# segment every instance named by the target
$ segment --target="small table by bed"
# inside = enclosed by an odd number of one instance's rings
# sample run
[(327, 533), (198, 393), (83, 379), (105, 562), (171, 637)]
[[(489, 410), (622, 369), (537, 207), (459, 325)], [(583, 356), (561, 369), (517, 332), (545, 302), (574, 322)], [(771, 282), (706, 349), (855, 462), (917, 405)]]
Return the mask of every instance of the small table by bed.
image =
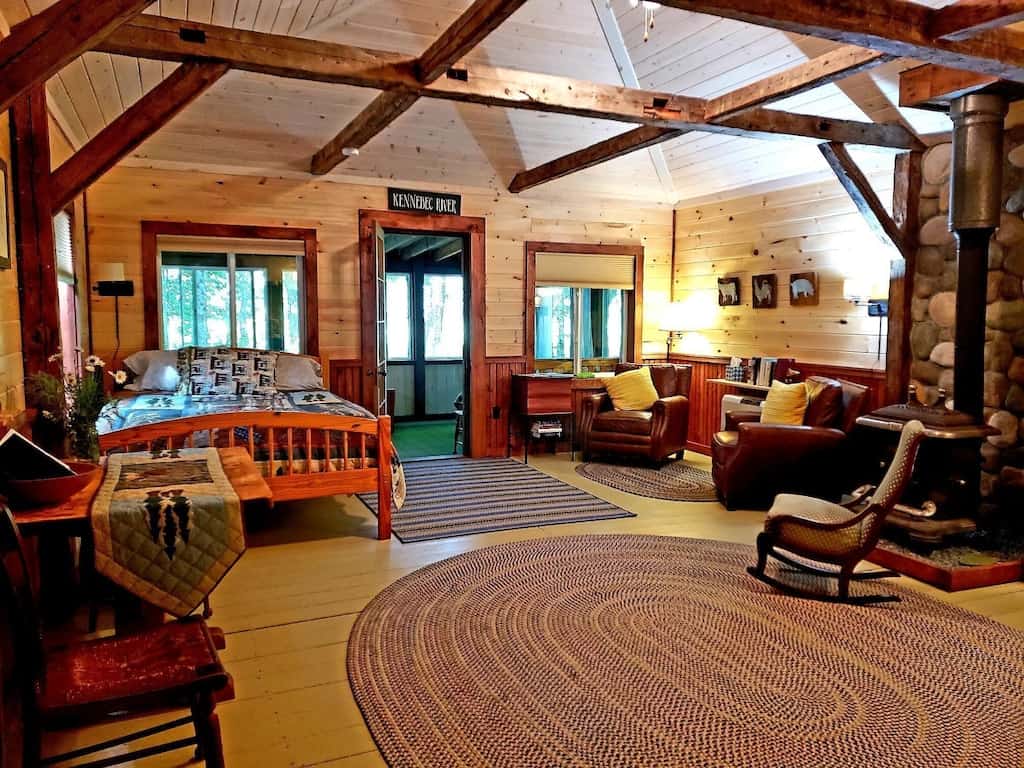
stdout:
[[(47, 564), (39, 570), (39, 588), (41, 600), (48, 616), (58, 619), (67, 614), (69, 606), (56, 597), (74, 594), (67, 586), (73, 579), (73, 560), (68, 542), (68, 538), (87, 538), (90, 532), (90, 514), (93, 501), (103, 481), (103, 473), (97, 473), (95, 479), (81, 491), (59, 505), (14, 511), (14, 517), (22, 534), (39, 537), (39, 559)], [(226, 476), (238, 496), (243, 508), (257, 502), (272, 503), (272, 494), (256, 463), (251, 459), (244, 447), (217, 449)]]

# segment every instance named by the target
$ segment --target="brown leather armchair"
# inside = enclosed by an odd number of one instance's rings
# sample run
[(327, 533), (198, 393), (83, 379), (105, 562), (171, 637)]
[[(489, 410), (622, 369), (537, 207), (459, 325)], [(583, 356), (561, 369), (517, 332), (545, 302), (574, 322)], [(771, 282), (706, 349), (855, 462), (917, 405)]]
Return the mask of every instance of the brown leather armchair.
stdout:
[(712, 441), (712, 471), (719, 499), (729, 510), (742, 506), (753, 509), (767, 509), (778, 493), (791, 493), (836, 500), (846, 487), (844, 448), (849, 433), (867, 406), (868, 388), (854, 383), (821, 377), (812, 377), (807, 380), (821, 385), (808, 404), (803, 425), (760, 424), (758, 413), (730, 414), (727, 420), (727, 430), (716, 434)]
[[(615, 410), (608, 395), (604, 393), (587, 395), (583, 400), (579, 433), (582, 437), (583, 456), (586, 461), (598, 454), (610, 454), (645, 459), (652, 462), (660, 462), (676, 453), (681, 458), (687, 442), (689, 415), (689, 395), (692, 372), (691, 365), (658, 364), (649, 366), (655, 388), (660, 396), (649, 411)], [(638, 364), (621, 364), (616, 367), (616, 374), (639, 368)]]

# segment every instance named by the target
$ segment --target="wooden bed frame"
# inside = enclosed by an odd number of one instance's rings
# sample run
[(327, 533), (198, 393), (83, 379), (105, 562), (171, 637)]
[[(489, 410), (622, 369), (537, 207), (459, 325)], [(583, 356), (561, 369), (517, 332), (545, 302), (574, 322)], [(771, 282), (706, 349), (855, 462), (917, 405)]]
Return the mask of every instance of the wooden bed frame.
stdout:
[[(387, 415), (375, 419), (286, 411), (233, 411), (174, 419), (114, 431), (100, 436), (100, 448), (103, 453), (119, 450), (151, 450), (155, 447), (194, 447), (198, 433), (209, 433), (210, 447), (243, 447), (263, 468), (275, 502), (368, 492), (378, 492), (378, 539), (387, 540), (391, 533), (392, 468), (391, 420)], [(376, 457), (371, 457), (368, 451), (369, 437), (376, 437)], [(315, 449), (327, 458), (316, 463), (303, 458), (313, 455)], [(260, 449), (265, 449), (270, 459), (260, 463), (257, 457)], [(268, 447), (276, 445), (277, 455)], [(283, 449), (285, 458), (276, 458)], [(236, 430), (245, 430), (240, 437)]]

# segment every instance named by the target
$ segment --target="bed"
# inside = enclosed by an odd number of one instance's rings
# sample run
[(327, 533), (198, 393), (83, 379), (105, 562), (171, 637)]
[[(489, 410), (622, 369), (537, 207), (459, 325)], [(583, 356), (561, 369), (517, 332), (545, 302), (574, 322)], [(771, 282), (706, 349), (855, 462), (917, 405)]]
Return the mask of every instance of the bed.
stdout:
[(392, 505), (400, 507), (404, 497), (404, 474), (392, 446), (390, 417), (376, 417), (365, 409), (323, 389), (258, 395), (201, 394), (195, 395), (164, 392), (142, 392), (118, 399), (104, 408), (97, 423), (101, 451), (162, 450), (186, 447), (244, 447), (261, 469), (276, 502), (342, 494), (379, 493), (378, 539), (390, 539)]

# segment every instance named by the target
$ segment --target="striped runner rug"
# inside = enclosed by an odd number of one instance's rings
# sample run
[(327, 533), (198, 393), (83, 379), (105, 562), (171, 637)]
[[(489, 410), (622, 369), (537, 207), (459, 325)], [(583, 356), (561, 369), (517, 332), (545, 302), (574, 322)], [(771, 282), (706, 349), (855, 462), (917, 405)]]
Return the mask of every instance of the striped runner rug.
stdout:
[[(634, 514), (513, 459), (477, 459), (455, 458), (409, 462), (404, 464), (407, 487), (406, 501), (401, 510), (393, 513), (392, 528), (397, 538), (405, 543), (441, 539), (502, 530), (636, 516)], [(359, 498), (376, 514), (377, 510), (377, 494), (360, 494)]]

